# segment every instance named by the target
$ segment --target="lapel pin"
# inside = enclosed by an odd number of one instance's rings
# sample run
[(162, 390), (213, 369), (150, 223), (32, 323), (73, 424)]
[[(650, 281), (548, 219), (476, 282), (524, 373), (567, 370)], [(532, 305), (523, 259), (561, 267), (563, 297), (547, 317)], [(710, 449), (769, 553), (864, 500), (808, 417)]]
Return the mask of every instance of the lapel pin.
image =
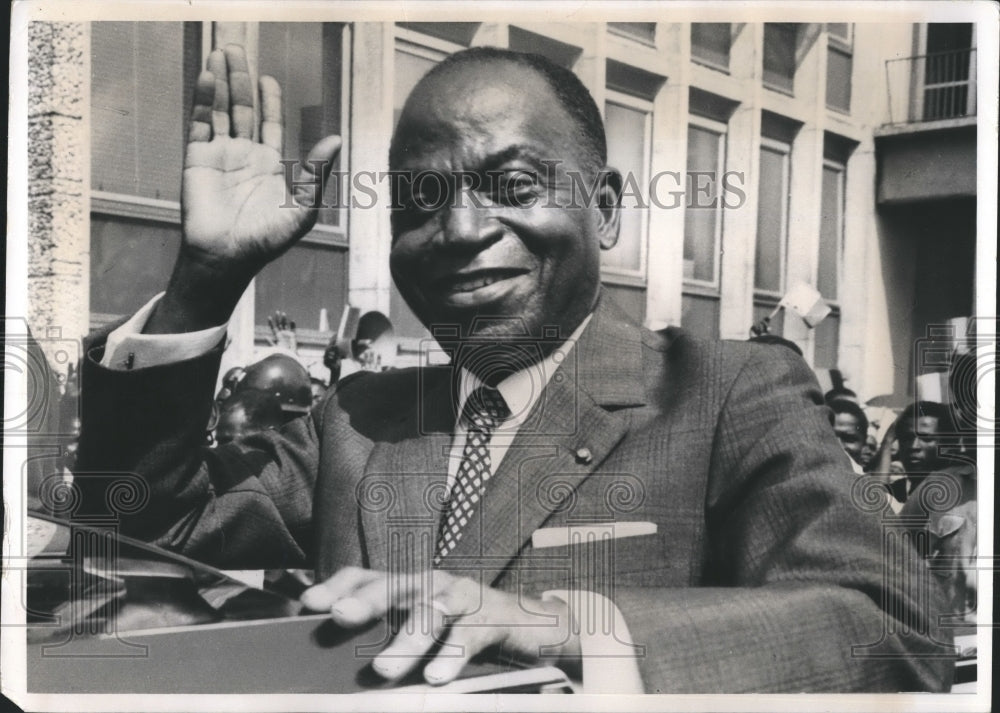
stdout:
[(590, 464), (593, 460), (593, 455), (589, 448), (581, 447), (576, 450), (575, 453), (576, 462), (585, 465)]

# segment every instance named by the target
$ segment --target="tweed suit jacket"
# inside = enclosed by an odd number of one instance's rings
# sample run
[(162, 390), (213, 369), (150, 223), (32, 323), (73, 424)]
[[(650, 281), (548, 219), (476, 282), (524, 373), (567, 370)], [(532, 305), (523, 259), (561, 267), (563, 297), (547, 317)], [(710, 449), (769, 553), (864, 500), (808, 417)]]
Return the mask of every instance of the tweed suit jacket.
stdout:
[[(461, 541), (442, 566), (494, 587), (534, 597), (548, 589), (585, 589), (606, 595), (618, 606), (631, 630), (647, 692), (698, 692), (947, 690), (951, 673), (946, 634), (928, 631), (939, 594), (926, 581), (919, 555), (904, 543), (891, 562), (882, 556), (882, 497), (858, 502), (855, 476), (833, 433), (814, 375), (797, 355), (779, 346), (701, 341), (673, 328), (656, 333), (639, 328), (604, 298), (581, 338), (548, 384), (492, 479)], [(219, 566), (245, 568), (313, 565), (321, 578), (348, 564), (376, 569), (428, 566), (445, 493), (447, 458), (456, 419), (451, 368), (431, 367), (351, 376), (311, 414), (277, 431), (214, 450), (201, 448), (220, 350), (186, 362), (126, 372), (102, 368), (100, 341), (89, 350), (83, 378), (83, 425), (78, 470), (138, 472), (150, 488), (150, 506), (122, 520), (126, 532)], [(632, 537), (597, 537), (536, 548), (535, 532), (570, 527), (613, 532), (628, 523), (653, 523), (656, 532)], [(83, 475), (84, 502), (96, 507), (104, 498)]]

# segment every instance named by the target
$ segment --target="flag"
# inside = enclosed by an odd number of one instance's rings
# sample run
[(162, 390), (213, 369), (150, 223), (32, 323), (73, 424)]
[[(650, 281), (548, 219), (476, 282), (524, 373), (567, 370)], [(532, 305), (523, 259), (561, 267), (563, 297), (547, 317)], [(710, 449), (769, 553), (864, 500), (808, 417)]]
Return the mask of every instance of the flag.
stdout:
[(816, 289), (805, 283), (798, 283), (788, 290), (779, 304), (791, 310), (802, 318), (808, 327), (815, 328), (831, 311), (823, 297)]

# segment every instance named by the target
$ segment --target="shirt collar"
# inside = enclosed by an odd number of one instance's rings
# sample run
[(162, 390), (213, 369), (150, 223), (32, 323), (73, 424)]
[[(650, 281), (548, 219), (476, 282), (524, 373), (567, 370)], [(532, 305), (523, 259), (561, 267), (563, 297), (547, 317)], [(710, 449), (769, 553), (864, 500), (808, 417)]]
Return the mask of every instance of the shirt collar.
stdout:
[[(511, 415), (497, 430), (516, 430), (527, 418), (548, 382), (579, 338), (593, 317), (592, 313), (585, 318), (564, 343), (552, 351), (541, 361), (531, 365), (507, 377), (497, 384), (496, 388), (501, 394), (510, 410)], [(462, 414), (468, 396), (477, 388), (483, 385), (482, 380), (463, 366), (459, 374), (459, 396), (457, 413)]]

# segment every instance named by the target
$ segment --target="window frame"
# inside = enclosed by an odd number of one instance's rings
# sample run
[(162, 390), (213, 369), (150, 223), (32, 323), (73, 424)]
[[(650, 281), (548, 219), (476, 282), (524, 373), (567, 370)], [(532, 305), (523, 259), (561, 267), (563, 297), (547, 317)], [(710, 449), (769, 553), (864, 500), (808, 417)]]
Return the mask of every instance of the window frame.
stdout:
[[(760, 142), (760, 151), (768, 150), (782, 155), (784, 164), (782, 183), (783, 206), (780, 232), (779, 269), (779, 289), (775, 291), (762, 288), (758, 288), (754, 283), (754, 302), (761, 300), (770, 304), (773, 299), (775, 305), (783, 296), (787, 289), (787, 265), (789, 245), (791, 172), (792, 166), (791, 158), (792, 150), (792, 143), (771, 138), (763, 135)], [(756, 268), (753, 275), (756, 284)], [(759, 235), (755, 235), (755, 246)], [(758, 202), (758, 215), (760, 210)]]
[[(829, 169), (836, 171), (839, 177), (837, 182), (838, 194), (837, 199), (838, 211), (837, 238), (835, 243), (836, 251), (836, 284), (837, 296), (833, 299), (823, 296), (829, 306), (839, 313), (842, 283), (844, 244), (845, 237), (846, 181), (847, 166), (845, 162), (825, 157), (822, 164), (824, 170)], [(819, 246), (817, 246), (817, 290), (819, 282), (819, 264), (818, 260), (819, 252)]]
[[(652, 161), (652, 133), (654, 106), (653, 101), (641, 98), (607, 87), (605, 97), (605, 104), (612, 104), (644, 113), (643, 158), (643, 174), (641, 179), (640, 188), (646, 191), (645, 200), (649, 200), (648, 192)], [(636, 270), (615, 266), (606, 266), (601, 262), (601, 280), (612, 284), (646, 288), (648, 280), (649, 207), (640, 210), (639, 266)]]
[(791, 97), (795, 97), (795, 89), (796, 79), (798, 72), (798, 65), (796, 59), (801, 32), (800, 23), (764, 23), (764, 41), (766, 44), (766, 29), (769, 24), (777, 27), (781, 27), (784, 32), (789, 30), (784, 26), (793, 26), (793, 44), (792, 48), (793, 64), (791, 80), (791, 86), (787, 87), (767, 81), (767, 68), (763, 66), (763, 61), (766, 54), (766, 49), (762, 48), (761, 55), (761, 80), (763, 88)]
[(829, 69), (827, 69), (824, 86), (824, 105), (826, 110), (849, 116), (851, 112), (854, 64), (853, 59), (854, 23), (846, 23), (848, 30), (846, 39), (829, 32), (829, 23), (823, 26), (827, 36), (827, 62), (829, 66), (829, 53), (836, 53), (848, 57), (850, 69), (848, 77), (848, 99), (846, 108), (831, 105), (828, 100), (829, 92), (828, 88), (829, 82)]
[[(632, 34), (618, 26), (617, 23), (606, 22), (606, 28), (607, 32), (617, 37), (622, 38), (646, 47), (657, 48), (660, 35), (660, 23), (648, 23), (654, 25), (653, 39), (649, 39)], [(637, 24), (648, 24), (646, 23), (634, 23)]]
[[(838, 175), (837, 187), (839, 194), (837, 198), (838, 212), (837, 237), (835, 242), (836, 254), (835, 264), (836, 268), (836, 284), (837, 296), (832, 299), (823, 294), (823, 299), (830, 308), (831, 312), (826, 319), (835, 319), (837, 323), (836, 343), (839, 351), (841, 322), (842, 312), (840, 303), (843, 285), (843, 264), (846, 217), (846, 190), (847, 168), (846, 161), (841, 161), (824, 156), (822, 165), (823, 170), (830, 169), (835, 170)], [(819, 289), (819, 259), (820, 245), (817, 243), (816, 284)], [(833, 362), (836, 366), (839, 362), (839, 353), (833, 355)], [(815, 354), (812, 359), (815, 363)]]
[[(716, 221), (714, 229), (713, 258), (713, 277), (710, 281), (684, 277), (682, 281), (682, 293), (690, 292), (702, 296), (714, 296), (719, 299), (721, 292), (721, 256), (724, 214), (722, 198), (720, 194), (716, 208)], [(689, 114), (687, 122), (688, 130), (693, 126), (718, 135), (719, 150), (716, 168), (717, 176), (723, 176), (726, 168), (728, 143), (728, 124), (720, 121), (697, 114)], [(688, 166), (685, 166), (685, 187), (687, 187)], [(685, 198), (685, 212), (689, 209)], [(685, 234), (681, 239), (687, 239)]]
[[(730, 65), (728, 62), (724, 65), (696, 55), (694, 51), (695, 44), (692, 36), (690, 42), (690, 59), (692, 63), (726, 74), (730, 74)], [(729, 24), (729, 61), (731, 62), (732, 58), (733, 32), (733, 23), (696, 23), (692, 22), (690, 32), (693, 37), (694, 25), (699, 24)]]

